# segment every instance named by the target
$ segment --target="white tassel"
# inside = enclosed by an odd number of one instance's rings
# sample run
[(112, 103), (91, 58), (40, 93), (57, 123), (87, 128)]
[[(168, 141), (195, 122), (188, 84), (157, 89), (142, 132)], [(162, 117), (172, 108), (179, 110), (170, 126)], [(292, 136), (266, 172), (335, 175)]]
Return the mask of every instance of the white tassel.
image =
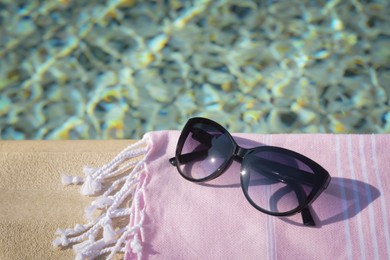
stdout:
[(94, 240), (90, 238), (91, 239), (82, 242), (73, 246), (73, 249), (76, 254), (76, 260), (78, 256), (82, 258), (79, 259), (93, 259), (97, 256), (99, 255), (99, 251), (106, 246), (106, 242), (103, 240), (94, 241)]
[(94, 213), (97, 208), (97, 206), (95, 205), (89, 205), (91, 206), (87, 206), (84, 210), (84, 216), (86, 220), (91, 222), (92, 221), (95, 219), (94, 214)]
[(111, 205), (113, 203), (113, 199), (109, 197), (102, 196), (102, 197), (97, 198), (96, 200), (92, 202), (92, 204), (97, 206), (97, 208), (101, 209), (106, 208), (106, 207)]
[(86, 220), (91, 221), (95, 218), (94, 215), (96, 209), (102, 209), (106, 208), (112, 204), (113, 203), (113, 199), (108, 197), (103, 197), (105, 196), (97, 198), (95, 201), (92, 202), (90, 206), (87, 206), (84, 210), (84, 216)]
[(66, 232), (62, 229), (58, 228), (55, 232), (55, 234), (62, 236), (60, 235), (66, 235)]
[(61, 236), (56, 238), (52, 243), (53, 245), (57, 247), (60, 246), (65, 247), (69, 245), (69, 241), (67, 237), (63, 235)]
[(83, 171), (86, 176), (94, 174), (98, 169), (93, 167), (88, 166), (84, 166), (83, 169)]
[(77, 233), (84, 231), (86, 228), (85, 226), (80, 224), (76, 224), (74, 228), (74, 231)]
[(79, 253), (77, 253), (75, 257), (75, 260), (85, 260), (85, 256), (84, 258), (83, 254)]
[(72, 184), (76, 185), (80, 184), (84, 182), (84, 178), (79, 176), (70, 176), (65, 174), (61, 174), (61, 181), (64, 186), (70, 185)]
[(108, 218), (103, 221), (103, 239), (105, 242), (109, 242), (113, 241), (116, 236), (115, 230), (113, 229), (112, 224), (112, 220), (107, 217)]
[(89, 241), (91, 240), (88, 240), (84, 241), (78, 244), (76, 244), (72, 247), (75, 253), (78, 254), (82, 254), (80, 253), (84, 252), (84, 249), (90, 247), (90, 246), (93, 242)]
[[(113, 226), (113, 220), (120, 217), (126, 217), (130, 220), (130, 214), (134, 214), (139, 215), (136, 212), (145, 210), (139, 208), (138, 202), (131, 202), (130, 207), (122, 206), (126, 200), (138, 200), (143, 197), (135, 193), (142, 193), (144, 189), (135, 190), (144, 173), (144, 163), (145, 157), (141, 158), (140, 155), (146, 155), (148, 148), (144, 147), (149, 144), (149, 136), (146, 134), (143, 140), (127, 147), (110, 162), (99, 169), (88, 167), (84, 167), (85, 178), (62, 175), (61, 180), (64, 185), (83, 183), (80, 193), (87, 196), (94, 195), (101, 192), (104, 189), (101, 196), (91, 203), (91, 205), (85, 208), (85, 216), (90, 223), (83, 225), (78, 224), (72, 229), (58, 229), (56, 233), (58, 236), (53, 242), (53, 246), (67, 246), (74, 243), (73, 248), (77, 259), (92, 259), (102, 254), (109, 253), (109, 258), (114, 256), (117, 252), (124, 251), (125, 240), (133, 235), (133, 249), (141, 256), (142, 244), (138, 237), (135, 233), (141, 229), (143, 219), (139, 219), (131, 228), (128, 223), (121, 224), (117, 223), (117, 230)], [(110, 182), (112, 186), (102, 186), (103, 182), (107, 183)], [(101, 209), (98, 216), (95, 209)]]
[(102, 187), (101, 183), (97, 180), (92, 178), (92, 176), (90, 175), (88, 175), (81, 189), (80, 193), (85, 196), (89, 196), (94, 195), (100, 191)]
[(136, 254), (140, 252), (142, 249), (142, 247), (138, 238), (138, 236), (135, 236), (130, 245), (134, 254), (135, 252)]

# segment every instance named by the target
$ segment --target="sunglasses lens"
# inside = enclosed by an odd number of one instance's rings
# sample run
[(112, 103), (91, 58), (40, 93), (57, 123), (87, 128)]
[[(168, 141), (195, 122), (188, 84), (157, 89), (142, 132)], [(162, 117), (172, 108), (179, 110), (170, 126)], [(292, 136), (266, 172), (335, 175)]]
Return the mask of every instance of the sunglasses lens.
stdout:
[(247, 155), (243, 163), (243, 179), (244, 191), (252, 203), (265, 210), (272, 213), (285, 213), (295, 209), (306, 202), (307, 198), (314, 188), (314, 174), (312, 169), (304, 163), (298, 159), (282, 152), (268, 151), (256, 151)]
[(220, 169), (229, 159), (233, 151), (234, 146), (228, 134), (214, 126), (203, 123), (197, 123), (188, 128), (190, 130), (185, 133), (185, 139), (182, 148), (179, 152), (178, 161), (178, 165), (180, 170), (187, 178), (195, 180), (200, 180), (208, 177)]

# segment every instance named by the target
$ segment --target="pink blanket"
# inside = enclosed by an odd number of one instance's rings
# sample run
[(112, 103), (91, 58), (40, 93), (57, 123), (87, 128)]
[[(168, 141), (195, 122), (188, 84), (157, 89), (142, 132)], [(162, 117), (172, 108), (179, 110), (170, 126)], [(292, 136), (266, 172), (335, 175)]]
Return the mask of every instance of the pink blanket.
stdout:
[[(282, 134), (278, 135), (232, 134), (239, 144), (246, 147), (265, 145), (277, 146), (293, 150), (315, 160), (329, 172), (332, 178), (328, 187), (312, 205), (316, 227), (303, 227), (300, 214), (290, 217), (280, 218), (267, 215), (255, 210), (246, 200), (240, 186), (239, 164), (235, 163), (220, 177), (208, 183), (198, 184), (186, 181), (168, 161), (174, 154), (180, 131), (160, 131), (146, 134), (143, 141), (125, 150), (111, 162), (100, 169), (86, 169), (86, 178), (63, 176), (64, 184), (84, 182), (81, 192), (86, 195), (101, 194), (86, 212), (90, 215), (96, 209), (101, 208), (101, 215), (91, 216), (90, 222), (72, 229), (58, 230), (58, 237), (53, 243), (58, 246), (73, 245), (77, 257), (84, 258), (105, 254), (110, 258), (120, 251), (124, 252), (127, 259), (390, 259), (389, 211), (390, 207), (390, 171), (389, 135), (374, 135)], [(121, 225), (116, 224), (115, 219), (131, 219)], [(146, 153), (143, 159), (133, 160)], [(131, 205), (125, 205), (126, 200), (132, 201)]]

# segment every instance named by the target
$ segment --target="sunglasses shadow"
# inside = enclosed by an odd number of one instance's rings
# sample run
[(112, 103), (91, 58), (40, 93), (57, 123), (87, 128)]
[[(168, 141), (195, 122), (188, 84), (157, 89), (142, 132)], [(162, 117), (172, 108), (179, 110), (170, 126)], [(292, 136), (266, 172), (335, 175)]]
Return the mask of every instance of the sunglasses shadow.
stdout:
[[(345, 178), (333, 177), (328, 187), (313, 204), (318, 211), (314, 210), (311, 210), (314, 219), (316, 223), (316, 227), (319, 228), (323, 226), (347, 220), (355, 217), (366, 208), (380, 196), (380, 192), (376, 187), (361, 181)], [(297, 226), (303, 226), (301, 222), (297, 222), (287, 218), (280, 218), (284, 221)]]

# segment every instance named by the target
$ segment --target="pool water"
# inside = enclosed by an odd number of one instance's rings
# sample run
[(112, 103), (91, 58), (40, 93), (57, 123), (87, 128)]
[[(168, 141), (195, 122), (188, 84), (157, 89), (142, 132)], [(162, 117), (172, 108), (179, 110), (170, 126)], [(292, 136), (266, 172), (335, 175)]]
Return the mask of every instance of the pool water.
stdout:
[(277, 1), (199, 0), (195, 1), (163, 0), (138, 1), (134, 0), (88, 1), (84, 0), (34, 1), (5, 1), (0, 2), (0, 139), (100, 139), (127, 138), (138, 139), (147, 131), (167, 129), (180, 129), (190, 117), (199, 116), (212, 118), (233, 132), (275, 133), (390, 133), (390, 0), (368, 1), (355, 0), (339, 1)]

